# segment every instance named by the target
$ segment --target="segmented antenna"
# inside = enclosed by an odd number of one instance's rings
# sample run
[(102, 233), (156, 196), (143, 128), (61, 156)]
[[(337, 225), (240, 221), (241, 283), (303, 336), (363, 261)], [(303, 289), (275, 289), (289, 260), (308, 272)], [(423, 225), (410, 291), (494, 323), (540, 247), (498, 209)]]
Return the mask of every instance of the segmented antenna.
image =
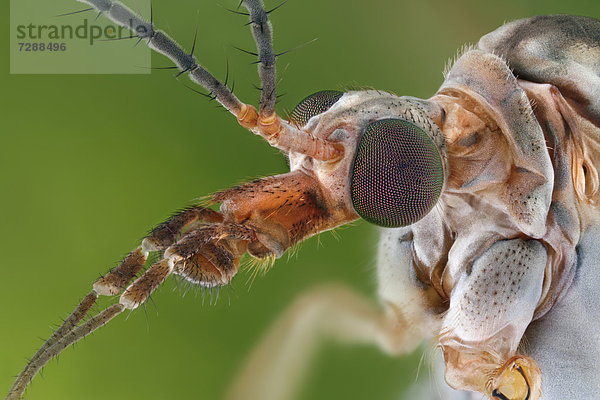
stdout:
[(275, 114), (276, 90), (276, 68), (275, 66), (276, 56), (273, 50), (272, 37), (272, 27), (267, 14), (261, 1), (255, 0), (244, 0), (243, 4), (247, 9), (250, 15), (252, 33), (257, 46), (259, 62), (258, 72), (262, 83), (262, 88), (260, 104), (260, 115), (269, 116)]
[(228, 87), (217, 79), (199, 64), (192, 51), (188, 53), (164, 32), (155, 28), (152, 20), (148, 23), (120, 2), (108, 0), (77, 0), (90, 6), (117, 24), (130, 30), (141, 40), (146, 39), (150, 48), (172, 60), (180, 71), (179, 75), (189, 73), (190, 79), (205, 88), (211, 96), (237, 117), (239, 123), (243, 126), (266, 139), (270, 145), (284, 151), (292, 151), (308, 155), (318, 160), (330, 160), (338, 158), (343, 154), (343, 150), (333, 144), (313, 136), (295, 127), (276, 115), (275, 106), (277, 100), (276, 85), (276, 69), (275, 64), (277, 56), (273, 50), (272, 27), (267, 15), (278, 7), (266, 12), (262, 0), (242, 0), (240, 4), (248, 10), (251, 29), (257, 48), (258, 53), (250, 53), (258, 57), (258, 72), (262, 83), (260, 104), (258, 112), (252, 105), (241, 102)]
[(141, 39), (147, 39), (148, 46), (155, 51), (166, 56), (175, 63), (181, 74), (188, 72), (190, 79), (203, 87), (216, 97), (221, 104), (237, 117), (243, 107), (243, 103), (223, 84), (199, 64), (192, 51), (188, 53), (164, 32), (155, 28), (153, 22), (146, 22), (122, 3), (108, 0), (77, 0), (91, 6), (113, 22), (130, 30)]

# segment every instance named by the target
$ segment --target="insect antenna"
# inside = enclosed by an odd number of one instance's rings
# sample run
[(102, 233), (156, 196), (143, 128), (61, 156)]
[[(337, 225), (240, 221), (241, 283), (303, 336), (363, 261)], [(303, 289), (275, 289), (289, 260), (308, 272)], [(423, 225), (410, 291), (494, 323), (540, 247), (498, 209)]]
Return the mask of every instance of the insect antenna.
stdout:
[(292, 150), (312, 157), (319, 160), (332, 160), (341, 156), (344, 150), (337, 145), (326, 140), (317, 138), (281, 119), (275, 112), (275, 104), (277, 99), (275, 63), (277, 56), (273, 50), (272, 30), (270, 22), (261, 0), (242, 0), (240, 4), (248, 10), (252, 34), (257, 48), (257, 52), (239, 49), (247, 53), (258, 57), (258, 73), (263, 86), (258, 111), (253, 106), (241, 102), (228, 87), (218, 80), (196, 61), (194, 54), (185, 52), (181, 46), (162, 31), (155, 29), (154, 24), (146, 22), (122, 4), (108, 0), (78, 0), (92, 6), (114, 22), (130, 30), (139, 38), (147, 38), (149, 47), (171, 59), (182, 73), (188, 72), (191, 80), (202, 86), (214, 95), (217, 101), (238, 118), (239, 124), (268, 140), (270, 145), (286, 152)]
[(242, 0), (241, 5), (245, 6), (250, 15), (251, 29), (258, 51), (249, 53), (258, 56), (258, 71), (263, 86), (258, 113), (254, 107), (240, 101), (229, 88), (218, 80), (196, 61), (194, 54), (185, 52), (181, 46), (162, 31), (155, 29), (154, 24), (146, 22), (129, 9), (120, 3), (107, 0), (78, 0), (90, 5), (114, 22), (130, 30), (139, 38), (147, 38), (149, 47), (171, 59), (182, 73), (189, 72), (190, 79), (211, 92), (224, 107), (237, 117), (240, 124), (267, 139), (271, 145), (285, 151), (293, 150), (313, 157), (320, 160), (330, 160), (341, 156), (342, 149), (333, 144), (302, 131), (278, 117), (275, 112), (276, 92), (276, 72), (275, 65), (276, 55), (273, 50), (272, 41), (272, 31), (268, 16), (260, 0)]

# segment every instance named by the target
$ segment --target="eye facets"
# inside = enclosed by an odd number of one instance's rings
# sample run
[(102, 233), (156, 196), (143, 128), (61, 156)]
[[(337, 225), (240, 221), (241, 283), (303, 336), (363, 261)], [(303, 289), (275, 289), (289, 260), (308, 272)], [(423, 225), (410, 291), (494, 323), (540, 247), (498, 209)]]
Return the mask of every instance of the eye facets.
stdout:
[(443, 187), (443, 172), (442, 161), (436, 146), (424, 130), (409, 121), (398, 119), (385, 119), (369, 124), (360, 140), (352, 169), (351, 186), (351, 195), (354, 208), (361, 217), (370, 222), (385, 227), (400, 227), (414, 223), (426, 215), (435, 205)]
[(314, 116), (326, 111), (341, 98), (344, 93), (339, 91), (331, 90), (323, 90), (315, 93), (307, 97), (299, 103), (289, 115), (289, 120), (299, 126), (303, 126)]

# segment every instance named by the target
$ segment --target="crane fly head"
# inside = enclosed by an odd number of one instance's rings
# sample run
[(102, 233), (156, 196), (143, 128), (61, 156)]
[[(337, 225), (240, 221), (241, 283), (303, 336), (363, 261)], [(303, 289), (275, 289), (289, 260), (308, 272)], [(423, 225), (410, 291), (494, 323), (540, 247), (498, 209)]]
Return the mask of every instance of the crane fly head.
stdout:
[(420, 220), (435, 206), (446, 182), (447, 158), (445, 143), (441, 131), (430, 116), (432, 105), (420, 100), (407, 97), (397, 97), (391, 94), (372, 90), (347, 92), (324, 90), (308, 96), (295, 107), (289, 117), (290, 122), (302, 130), (325, 140), (342, 144), (345, 150), (343, 160), (337, 160), (346, 176), (345, 198), (350, 208), (365, 220), (383, 227), (398, 227), (410, 225)]

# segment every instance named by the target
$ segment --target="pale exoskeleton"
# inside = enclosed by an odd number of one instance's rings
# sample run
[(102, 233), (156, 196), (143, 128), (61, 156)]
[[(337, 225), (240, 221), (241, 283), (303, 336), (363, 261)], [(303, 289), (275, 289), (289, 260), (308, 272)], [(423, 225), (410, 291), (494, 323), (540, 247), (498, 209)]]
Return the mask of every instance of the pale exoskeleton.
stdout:
[[(256, 257), (279, 256), (303, 238), (362, 217), (385, 227), (408, 226), (384, 231), (380, 253), (380, 297), (384, 308), (372, 307), (356, 294), (338, 289), (316, 293), (296, 305), (264, 343), (271, 348), (282, 345), (269, 362), (252, 357), (231, 396), (242, 398), (281, 398), (311, 347), (312, 337), (323, 329), (334, 338), (376, 344), (393, 355), (411, 350), (424, 338), (438, 339), (446, 361), (446, 381), (458, 389), (475, 390), (500, 399), (538, 398), (542, 384), (545, 398), (588, 397), (596, 391), (597, 342), (572, 346), (558, 363), (548, 348), (572, 334), (588, 331), (592, 306), (579, 297), (594, 282), (588, 279), (572, 281), (577, 267), (591, 251), (588, 226), (593, 222), (597, 180), (594, 140), (597, 122), (597, 66), (598, 23), (592, 20), (557, 17), (537, 20), (536, 27), (550, 36), (525, 30), (515, 32), (512, 24), (481, 40), (479, 48), (466, 52), (454, 65), (437, 95), (426, 101), (375, 91), (326, 91), (307, 98), (292, 112), (289, 123), (278, 118), (274, 112), (274, 73), (266, 20), (253, 26), (262, 56), (263, 96), (259, 113), (236, 99), (156, 31), (140, 20), (138, 32), (160, 51), (169, 55), (207, 87), (248, 127), (288, 153), (292, 172), (219, 193), (211, 199), (221, 205), (220, 213), (201, 206), (187, 210), (155, 229), (118, 269), (101, 279), (80, 307), (84, 312), (98, 294), (119, 294), (140, 269), (148, 251), (165, 251), (163, 258), (126, 290), (117, 304), (79, 328), (73, 328), (79, 318), (73, 319), (49, 341), (48, 350), (37, 354), (16, 386), (15, 397), (40, 364), (126, 308), (136, 308), (171, 272), (206, 286), (227, 284), (237, 270), (240, 255), (247, 250)], [(130, 21), (133, 15), (109, 1), (89, 1), (117, 20)], [(528, 348), (518, 349), (524, 331), (539, 318), (531, 328)], [(259, 3), (247, 2), (250, 10), (263, 19)], [(575, 325), (572, 318), (579, 318), (582, 305), (587, 308), (586, 319)], [(565, 325), (564, 331), (545, 328), (542, 324)], [(560, 379), (566, 364), (569, 369), (568, 379)], [(580, 278), (591, 269), (580, 268)]]

